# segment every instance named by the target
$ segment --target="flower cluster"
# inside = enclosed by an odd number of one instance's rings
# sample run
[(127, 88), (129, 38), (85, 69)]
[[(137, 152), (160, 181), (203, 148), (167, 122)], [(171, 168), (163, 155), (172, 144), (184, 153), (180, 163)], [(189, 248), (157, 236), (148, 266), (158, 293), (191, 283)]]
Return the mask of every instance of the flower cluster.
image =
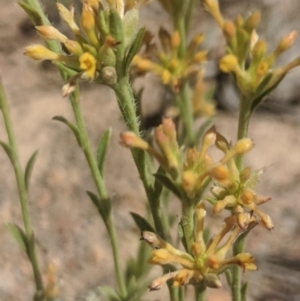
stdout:
[(158, 161), (172, 181), (183, 198), (193, 200), (198, 198), (206, 187), (211, 178), (223, 183), (234, 179), (235, 175), (230, 174), (236, 170), (231, 170), (228, 166), (235, 156), (244, 154), (251, 150), (253, 144), (250, 138), (245, 138), (238, 141), (228, 152), (224, 153), (224, 157), (215, 163), (207, 151), (217, 142), (217, 138), (222, 136), (216, 132), (214, 127), (210, 128), (203, 136), (201, 146), (199, 150), (194, 147), (186, 151), (179, 147), (177, 140), (177, 135), (174, 122), (169, 118), (164, 118), (162, 124), (155, 129), (154, 135), (156, 144), (158, 148), (153, 147), (147, 142), (138, 137), (133, 132), (125, 132), (121, 134), (121, 141), (124, 146), (129, 147), (142, 149), (146, 151)]
[[(218, 288), (222, 286), (219, 275), (225, 271), (227, 267), (233, 264), (237, 264), (245, 271), (257, 270), (254, 259), (249, 253), (241, 253), (235, 256), (227, 258), (227, 254), (233, 242), (244, 230), (238, 226), (236, 215), (226, 218), (219, 232), (207, 242), (205, 242), (203, 236), (204, 222), (204, 218), (206, 214), (205, 204), (201, 201), (195, 209), (195, 222), (196, 228), (194, 240), (191, 249), (191, 254), (178, 250), (155, 234), (151, 232), (143, 231), (141, 240), (144, 240), (153, 248), (152, 255), (148, 262), (152, 264), (160, 265), (173, 264), (182, 265), (181, 269), (168, 273), (154, 280), (149, 286), (150, 290), (158, 290), (168, 279), (173, 279), (173, 286), (176, 287), (183, 285), (204, 283), (207, 287)], [(251, 221), (251, 227), (256, 225), (255, 219), (248, 214)], [(221, 242), (224, 239), (225, 241), (222, 245)], [(226, 239), (223, 238), (227, 235)]]
[[(25, 54), (30, 57), (37, 60), (50, 60), (56, 63), (61, 63), (75, 74), (70, 83), (79, 78), (83, 78), (98, 81), (105, 84), (112, 85), (116, 82), (117, 74), (116, 69), (126, 69), (129, 65), (128, 59), (133, 59), (128, 57), (128, 50), (137, 34), (138, 14), (137, 6), (148, 1), (139, 1), (107, 0), (106, 4), (99, 0), (84, 0), (79, 25), (75, 19), (73, 6), (69, 9), (60, 3), (56, 3), (61, 18), (66, 23), (73, 33), (74, 38), (70, 39), (52, 26), (37, 26), (36, 28), (39, 34), (46, 40), (54, 40), (58, 42), (62, 45), (61, 49), (59, 53), (53, 51), (41, 45), (33, 45), (26, 48)], [(123, 56), (118, 61), (117, 55)], [(69, 94), (71, 89), (65, 89)], [(122, 65), (124, 62), (126, 62), (126, 66)]]
[(144, 54), (135, 56), (133, 64), (138, 72), (151, 72), (159, 76), (163, 84), (168, 85), (174, 89), (174, 91), (178, 91), (181, 85), (183, 80), (187, 78), (192, 74), (198, 73), (201, 68), (201, 64), (206, 60), (207, 55), (207, 51), (199, 51), (198, 48), (204, 40), (204, 34), (198, 34), (194, 36), (184, 53), (180, 52), (181, 40), (178, 30), (170, 34), (164, 29), (160, 28), (158, 35), (161, 45), (160, 50), (156, 44), (152, 43), (152, 36), (148, 33), (144, 41), (145, 49)]
[[(211, 190), (214, 198), (209, 200), (214, 204), (213, 210), (216, 215), (218, 213), (224, 209), (228, 209), (237, 216), (238, 223), (241, 228), (247, 228), (249, 223), (248, 216), (243, 213), (246, 211), (253, 211), (260, 220), (263, 226), (269, 230), (273, 230), (273, 224), (270, 216), (260, 211), (257, 206), (269, 201), (271, 197), (259, 195), (253, 190), (259, 181), (263, 173), (264, 170), (252, 171), (250, 167), (246, 167), (240, 171), (237, 168), (235, 160), (232, 158), (227, 161), (227, 167), (229, 171), (229, 177), (215, 181), (215, 183)], [(217, 132), (216, 146), (223, 152), (225, 157), (236, 151), (234, 148), (239, 148), (238, 142), (234, 147), (231, 147), (229, 142)]]
[[(187, 252), (179, 251), (152, 232), (143, 232), (142, 238), (154, 248), (149, 263), (161, 265), (172, 264), (179, 264), (183, 268), (171, 272), (153, 281), (150, 286), (151, 290), (159, 289), (166, 280), (173, 279), (173, 286), (202, 283), (209, 287), (220, 287), (221, 283), (218, 275), (224, 272), (229, 264), (238, 264), (245, 270), (256, 270), (252, 255), (243, 252), (227, 259), (228, 250), (241, 233), (248, 232), (258, 223), (262, 223), (267, 229), (271, 230), (273, 225), (270, 217), (256, 207), (271, 198), (256, 194), (254, 188), (259, 181), (262, 171), (253, 171), (248, 167), (238, 171), (236, 160), (238, 156), (243, 156), (253, 148), (253, 142), (248, 138), (239, 139), (233, 146), (220, 134), (213, 127), (206, 131), (202, 139), (200, 148), (193, 147), (186, 150), (178, 146), (175, 124), (170, 118), (164, 118), (161, 125), (156, 128), (154, 134), (154, 147), (131, 132), (125, 132), (121, 134), (121, 142), (125, 147), (138, 148), (146, 151), (158, 161), (164, 172), (155, 175), (164, 185), (178, 196), (184, 207), (187, 203), (194, 211), (194, 219), (191, 226), (192, 227), (191, 240), (185, 245)], [(224, 209), (230, 210), (230, 216), (226, 218), (219, 232), (206, 243), (203, 237), (204, 218), (206, 214), (203, 193), (207, 187), (213, 181), (211, 190), (213, 197), (207, 197), (208, 201), (213, 204), (213, 212), (217, 214)], [(213, 145), (224, 153), (220, 160), (214, 162), (208, 152)], [(219, 245), (224, 238), (225, 242)]]
[(213, 16), (221, 29), (226, 40), (226, 47), (227, 53), (220, 61), (219, 65), (221, 70), (226, 73), (233, 73), (238, 87), (242, 94), (248, 99), (252, 100), (252, 110), (256, 107), (271, 90), (275, 88), (284, 77), (288, 71), (300, 64), (300, 56), (283, 67), (278, 68), (274, 68), (275, 61), (280, 55), (291, 47), (294, 43), (297, 35), (297, 31), (292, 31), (281, 39), (278, 43), (274, 51), (268, 54), (267, 51), (267, 43), (263, 40), (259, 39), (256, 30), (261, 18), (259, 12), (254, 12), (244, 20), (240, 15), (233, 21), (224, 20), (219, 8), (218, 0), (203, 0), (203, 3), (208, 12)]

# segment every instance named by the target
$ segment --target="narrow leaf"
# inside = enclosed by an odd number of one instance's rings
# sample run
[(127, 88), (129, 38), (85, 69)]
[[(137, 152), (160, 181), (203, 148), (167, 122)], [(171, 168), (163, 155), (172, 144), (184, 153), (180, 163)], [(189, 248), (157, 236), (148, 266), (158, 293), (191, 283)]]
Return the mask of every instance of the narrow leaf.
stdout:
[(97, 195), (90, 191), (87, 191), (87, 193), (98, 210), (104, 222), (106, 223), (107, 219), (111, 212), (111, 203), (110, 199), (100, 199)]
[(28, 242), (26, 236), (26, 235), (22, 229), (15, 224), (11, 223), (7, 223), (6, 226), (8, 230), (12, 236), (18, 243), (24, 252), (25, 251), (28, 255)]
[(11, 162), (12, 164), (13, 162), (13, 155), (11, 147), (6, 143), (1, 141), (0, 140), (0, 145), (1, 145), (8, 156)]
[(111, 136), (112, 131), (111, 128), (107, 130), (102, 137), (99, 143), (97, 151), (97, 162), (98, 168), (101, 174), (103, 174), (103, 168), (105, 159), (107, 152), (108, 147)]
[(56, 116), (51, 119), (59, 121), (67, 125), (72, 131), (73, 132), (80, 147), (82, 146), (81, 143), (80, 134), (78, 128), (72, 123), (65, 118), (66, 117), (60, 116)]
[(157, 174), (154, 174), (155, 179), (156, 179), (160, 182), (168, 189), (172, 192), (180, 199), (181, 199), (181, 193), (180, 191), (172, 181), (164, 174), (160, 173), (155, 173)]
[(226, 279), (229, 287), (233, 286), (232, 285), (232, 274), (230, 269), (227, 269), (225, 272)]
[[(154, 198), (155, 200), (159, 198), (161, 194), (163, 187), (162, 183), (160, 183), (162, 182), (158, 180), (160, 179), (155, 178), (154, 187)], [(160, 166), (157, 171), (157, 174), (165, 174), (165, 173), (162, 167)]]
[(122, 299), (119, 295), (116, 290), (109, 286), (103, 286), (105, 287), (100, 287), (100, 291), (102, 295), (103, 294), (108, 300), (113, 301), (122, 301)]
[(129, 49), (128, 53), (124, 62), (124, 68), (125, 72), (127, 72), (132, 61), (134, 57), (139, 51), (141, 47), (143, 40), (143, 39), (145, 32), (145, 28), (140, 28), (135, 38), (135, 39)]
[(138, 214), (133, 212), (130, 212), (130, 213), (136, 224), (140, 230), (141, 231), (146, 231), (155, 232), (154, 227), (144, 218)]
[(246, 282), (242, 285), (241, 290), (241, 301), (246, 301), (247, 299), (248, 286), (248, 282)]
[(30, 18), (34, 24), (35, 25), (42, 25), (42, 19), (38, 11), (33, 8), (28, 4), (23, 1), (21, 1), (18, 3)]
[(26, 190), (28, 191), (29, 186), (29, 182), (32, 172), (34, 164), (36, 160), (38, 154), (38, 150), (33, 153), (28, 162), (25, 169), (25, 173), (24, 178), (25, 176), (25, 182)]

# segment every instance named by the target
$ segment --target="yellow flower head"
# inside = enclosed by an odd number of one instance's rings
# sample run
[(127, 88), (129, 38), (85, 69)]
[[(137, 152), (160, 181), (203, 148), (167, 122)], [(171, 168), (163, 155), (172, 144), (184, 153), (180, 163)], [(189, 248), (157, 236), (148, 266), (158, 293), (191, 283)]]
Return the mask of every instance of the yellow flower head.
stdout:
[(95, 75), (96, 67), (96, 59), (94, 56), (87, 52), (85, 52), (79, 57), (80, 69), (85, 71), (85, 72), (90, 79), (94, 79)]

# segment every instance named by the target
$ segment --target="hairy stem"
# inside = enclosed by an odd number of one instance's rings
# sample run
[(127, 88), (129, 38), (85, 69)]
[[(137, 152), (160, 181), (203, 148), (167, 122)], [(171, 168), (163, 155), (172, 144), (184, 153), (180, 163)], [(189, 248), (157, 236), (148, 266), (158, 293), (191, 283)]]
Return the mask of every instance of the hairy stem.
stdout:
[(17, 184), (20, 203), (21, 204), (22, 216), (24, 224), (27, 242), (28, 242), (28, 255), (32, 266), (35, 282), (37, 292), (43, 292), (43, 284), (36, 253), (35, 248), (35, 244), (29, 207), (28, 195), (26, 187), (25, 182), (24, 174), (21, 166), (18, 149), (9, 108), (3, 86), (1, 78), (0, 79), (0, 106), (4, 120), (6, 130), (8, 138), (10, 150), (11, 150), (10, 157), (14, 170), (16, 178)]
[[(167, 238), (166, 237), (161, 217), (161, 208), (160, 199), (154, 199), (153, 197), (154, 193), (153, 188), (153, 179), (152, 172), (150, 168), (151, 164), (148, 156), (145, 152), (140, 150), (135, 149), (131, 151), (131, 152), (143, 184), (147, 197), (157, 233), (163, 238)], [(123, 77), (113, 86), (120, 110), (127, 127), (137, 135), (140, 136), (139, 125), (139, 121), (137, 117), (135, 101), (132, 89), (127, 77)]]
[[(96, 160), (92, 150), (86, 129), (80, 106), (79, 92), (78, 87), (75, 92), (71, 94), (70, 98), (76, 122), (76, 124), (80, 134), (80, 138), (81, 146), (91, 171), (94, 182), (96, 186), (97, 191), (100, 197), (100, 201), (108, 199), (108, 194), (105, 187), (104, 181), (100, 172), (98, 168)], [(121, 265), (120, 260), (118, 242), (115, 226), (111, 213), (110, 212), (105, 221), (104, 221), (109, 235), (112, 249), (116, 276), (117, 276), (118, 287), (121, 295), (126, 297), (127, 291), (124, 276)]]
[(192, 147), (196, 144), (195, 137), (195, 133), (193, 128), (194, 120), (192, 105), (191, 100), (190, 102), (189, 88), (188, 83), (184, 83), (179, 93), (176, 97), (176, 102), (178, 107), (179, 107), (181, 119), (184, 127), (183, 132), (187, 137), (187, 142), (188, 146)]

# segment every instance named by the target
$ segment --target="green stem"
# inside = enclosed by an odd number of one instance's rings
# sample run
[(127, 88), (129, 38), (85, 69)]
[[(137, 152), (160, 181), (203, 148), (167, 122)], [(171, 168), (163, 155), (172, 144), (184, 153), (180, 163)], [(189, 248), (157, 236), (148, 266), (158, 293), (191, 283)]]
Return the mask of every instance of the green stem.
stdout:
[(187, 135), (188, 145), (188, 146), (192, 147), (196, 144), (195, 137), (195, 133), (193, 127), (194, 120), (192, 104), (190, 99), (188, 83), (184, 83), (179, 94), (176, 97), (176, 102), (178, 107), (179, 107), (181, 118), (184, 128), (183, 132)]
[(206, 299), (206, 289), (205, 285), (199, 285), (195, 286), (195, 296), (196, 301), (205, 301)]
[(194, 241), (194, 209), (193, 205), (189, 204), (187, 200), (183, 200), (182, 203), (182, 215), (180, 223), (182, 227), (184, 236), (185, 242), (186, 251), (189, 253), (191, 252), (191, 248)]
[[(163, 238), (166, 239), (166, 234), (164, 230), (163, 223), (161, 217), (161, 210), (160, 199), (153, 199), (153, 179), (152, 172), (150, 168), (150, 160), (147, 154), (143, 151), (134, 149), (131, 152), (143, 184), (147, 197), (157, 233)], [(119, 79), (117, 83), (113, 86), (119, 107), (122, 114), (123, 118), (129, 129), (134, 132), (137, 136), (141, 136), (139, 129), (139, 121), (137, 117), (136, 111), (136, 107), (133, 93), (132, 88), (127, 77), (125, 76)]]
[[(245, 138), (248, 136), (248, 130), (251, 114), (251, 99), (248, 99), (242, 96), (240, 102), (240, 108), (238, 124), (237, 140)], [(231, 288), (232, 294), (232, 301), (241, 301), (241, 269), (237, 266), (233, 266), (232, 271), (232, 284)], [(233, 255), (235, 256), (240, 253), (244, 251), (245, 238), (241, 238), (236, 241), (233, 246)], [(236, 159), (236, 163), (238, 170), (242, 171), (243, 165), (243, 161), (244, 155), (239, 155)]]
[[(251, 116), (251, 100), (241, 97), (240, 105), (239, 118), (238, 123), (237, 140), (248, 137), (248, 129)], [(243, 166), (243, 155), (239, 155), (236, 159), (236, 163), (239, 170), (241, 170)]]
[[(86, 129), (80, 106), (79, 92), (78, 87), (75, 92), (70, 96), (71, 103), (73, 110), (76, 122), (76, 124), (80, 134), (80, 138), (81, 146), (91, 171), (94, 182), (96, 186), (97, 191), (99, 195), (102, 200), (107, 200), (108, 196), (102, 176), (98, 168), (96, 160), (92, 150)], [(110, 238), (113, 255), (115, 271), (117, 278), (119, 290), (122, 296), (126, 296), (127, 292), (124, 276), (121, 266), (119, 252), (118, 241), (115, 227), (111, 213), (110, 213), (104, 221)]]
[(13, 123), (11, 119), (10, 112), (1, 78), (0, 81), (0, 106), (3, 116), (6, 130), (9, 142), (11, 152), (10, 157), (14, 170), (16, 178), (18, 190), (19, 198), (21, 206), (22, 214), (28, 246), (28, 255), (32, 266), (37, 292), (43, 292), (43, 284), (36, 253), (35, 248), (34, 236), (33, 232), (31, 219), (30, 214), (28, 198), (28, 194), (26, 188), (24, 174), (21, 165), (18, 150), (17, 144), (13, 127)]

